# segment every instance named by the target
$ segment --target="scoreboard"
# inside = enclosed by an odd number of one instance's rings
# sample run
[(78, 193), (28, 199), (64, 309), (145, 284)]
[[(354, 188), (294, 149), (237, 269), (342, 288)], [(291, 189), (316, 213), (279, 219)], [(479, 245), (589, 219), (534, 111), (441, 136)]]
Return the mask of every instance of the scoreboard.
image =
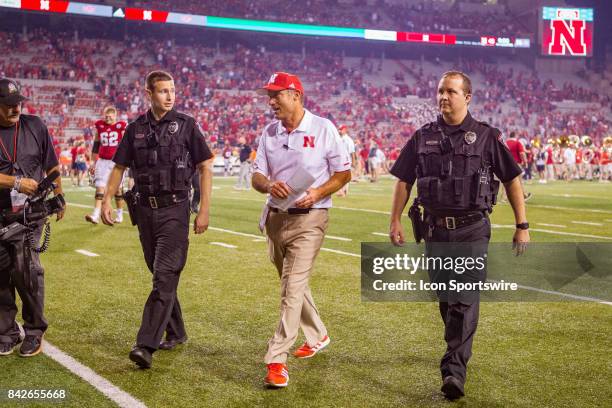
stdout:
[(592, 8), (575, 8), (543, 7), (542, 11), (541, 26), (541, 55), (552, 56), (585, 57), (592, 57), (593, 45), (593, 33), (594, 13)]
[[(325, 26), (268, 21), (188, 14), (178, 12), (115, 6), (60, 0), (0, 0), (0, 8), (5, 7), (30, 11), (85, 15), (95, 17), (102, 17), (118, 21), (124, 20), (168, 24), (179, 24), (229, 30), (241, 30), (285, 34), (359, 39), (371, 41), (407, 42), (451, 46), (499, 47), (528, 49), (531, 45), (531, 39), (526, 37), (492, 35), (488, 33), (484, 35), (466, 35), (462, 33), (437, 33), (394, 31), (347, 27)], [(172, 6), (170, 1), (167, 6)]]

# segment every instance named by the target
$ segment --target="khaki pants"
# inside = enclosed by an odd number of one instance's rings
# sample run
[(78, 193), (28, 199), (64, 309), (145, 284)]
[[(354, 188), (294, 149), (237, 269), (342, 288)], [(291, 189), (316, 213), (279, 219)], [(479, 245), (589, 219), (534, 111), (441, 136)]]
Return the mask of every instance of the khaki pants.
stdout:
[(276, 363), (285, 363), (290, 349), (296, 341), (300, 326), (305, 334), (307, 344), (313, 346), (328, 333), (320, 318), (309, 288), (309, 281), (312, 271), (314, 261), (321, 247), (328, 224), (328, 210), (315, 210), (307, 214), (299, 215), (291, 215), (284, 213), (270, 213), (266, 222), (270, 259), (276, 266), (281, 282), (280, 320), (275, 332), (268, 344), (268, 350), (264, 358), (265, 364)]

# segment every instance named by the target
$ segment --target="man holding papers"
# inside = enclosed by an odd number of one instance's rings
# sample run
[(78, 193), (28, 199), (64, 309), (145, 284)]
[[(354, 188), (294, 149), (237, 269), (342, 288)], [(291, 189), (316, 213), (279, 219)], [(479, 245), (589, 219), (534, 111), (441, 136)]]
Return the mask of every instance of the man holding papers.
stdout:
[(267, 84), (257, 92), (269, 97), (268, 103), (277, 119), (265, 127), (261, 136), (254, 165), (252, 184), (257, 191), (269, 195), (260, 222), (260, 228), (265, 228), (268, 240), (270, 258), (277, 268), (281, 281), (280, 320), (275, 333), (268, 343), (268, 349), (264, 359), (268, 370), (264, 383), (271, 387), (285, 387), (288, 383), (287, 357), (301, 327), (307, 341), (293, 354), (298, 358), (310, 358), (330, 343), (327, 330), (320, 317), (311, 294), (309, 283), (314, 261), (320, 249), (328, 224), (328, 210), (332, 204), (330, 196), (350, 180), (351, 161), (335, 127), (329, 120), (314, 115), (304, 108), (304, 89), (298, 77), (284, 72), (277, 72), (271, 76)]

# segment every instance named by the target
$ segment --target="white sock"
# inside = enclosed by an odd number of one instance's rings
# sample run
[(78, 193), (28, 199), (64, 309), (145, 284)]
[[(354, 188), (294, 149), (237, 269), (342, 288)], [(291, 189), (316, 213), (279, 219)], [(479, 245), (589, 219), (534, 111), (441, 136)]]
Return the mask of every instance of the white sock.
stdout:
[(116, 215), (118, 216), (122, 216), (123, 210), (124, 209), (116, 209)]
[(100, 214), (100, 209), (98, 208), (94, 208), (94, 210), (92, 214), (92, 217), (95, 218), (99, 218)]

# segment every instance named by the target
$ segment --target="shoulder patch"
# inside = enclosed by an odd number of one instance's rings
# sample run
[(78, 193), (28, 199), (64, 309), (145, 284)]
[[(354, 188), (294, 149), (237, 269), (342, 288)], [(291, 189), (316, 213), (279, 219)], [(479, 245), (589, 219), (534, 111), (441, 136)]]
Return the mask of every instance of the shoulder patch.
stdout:
[(422, 130), (432, 130), (434, 127), (436, 123), (437, 122), (429, 122), (421, 127)]
[(188, 122), (192, 121), (195, 122), (195, 118), (187, 114), (181, 112), (177, 112), (176, 115), (176, 119), (178, 120), (182, 120)]

